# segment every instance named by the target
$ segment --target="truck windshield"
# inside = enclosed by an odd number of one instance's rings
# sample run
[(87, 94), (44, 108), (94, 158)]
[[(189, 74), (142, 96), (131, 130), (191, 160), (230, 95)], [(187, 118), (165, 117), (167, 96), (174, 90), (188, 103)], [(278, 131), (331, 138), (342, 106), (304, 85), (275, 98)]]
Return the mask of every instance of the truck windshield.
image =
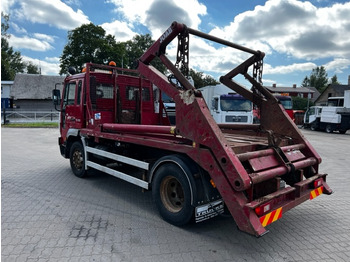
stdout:
[(252, 102), (246, 99), (239, 95), (221, 95), (220, 98), (220, 107), (222, 111), (251, 111), (252, 109)]
[(293, 106), (291, 97), (287, 96), (277, 96), (277, 98), (281, 103), (285, 110), (286, 109), (293, 109)]

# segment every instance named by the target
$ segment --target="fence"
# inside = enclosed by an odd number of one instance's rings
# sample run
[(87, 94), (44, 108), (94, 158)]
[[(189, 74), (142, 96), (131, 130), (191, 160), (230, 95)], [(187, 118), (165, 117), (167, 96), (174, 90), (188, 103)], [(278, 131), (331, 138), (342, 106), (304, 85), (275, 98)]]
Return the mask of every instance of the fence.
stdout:
[(5, 124), (8, 123), (24, 123), (43, 122), (58, 122), (59, 120), (59, 113), (60, 112), (51, 110), (52, 111), (27, 111), (11, 110), (3, 108), (2, 110), (1, 119), (1, 123)]

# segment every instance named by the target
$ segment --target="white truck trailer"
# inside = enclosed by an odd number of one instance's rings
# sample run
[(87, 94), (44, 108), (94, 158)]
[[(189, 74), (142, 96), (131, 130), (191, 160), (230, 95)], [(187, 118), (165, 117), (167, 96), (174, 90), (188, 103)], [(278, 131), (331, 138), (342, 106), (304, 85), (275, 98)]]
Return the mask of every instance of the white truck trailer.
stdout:
[(344, 107), (334, 106), (314, 106), (309, 108), (306, 112), (304, 118), (304, 122), (306, 127), (310, 127), (312, 131), (313, 130), (324, 130), (329, 133), (331, 133), (334, 131), (339, 131), (339, 133), (344, 134), (350, 129), (350, 89), (344, 92)]

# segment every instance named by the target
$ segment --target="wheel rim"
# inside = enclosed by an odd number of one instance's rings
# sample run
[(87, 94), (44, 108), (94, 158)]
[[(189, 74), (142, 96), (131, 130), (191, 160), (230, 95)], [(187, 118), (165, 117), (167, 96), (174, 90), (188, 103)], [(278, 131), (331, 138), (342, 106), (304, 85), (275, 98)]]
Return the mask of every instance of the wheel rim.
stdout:
[(175, 213), (181, 211), (183, 207), (184, 203), (184, 192), (182, 187), (180, 183), (175, 177), (169, 176), (165, 178), (164, 178), (160, 186), (160, 196), (162, 201), (165, 208), (171, 212)]
[(76, 169), (78, 170), (82, 169), (83, 165), (83, 156), (81, 151), (77, 150), (75, 150), (73, 154), (72, 162)]

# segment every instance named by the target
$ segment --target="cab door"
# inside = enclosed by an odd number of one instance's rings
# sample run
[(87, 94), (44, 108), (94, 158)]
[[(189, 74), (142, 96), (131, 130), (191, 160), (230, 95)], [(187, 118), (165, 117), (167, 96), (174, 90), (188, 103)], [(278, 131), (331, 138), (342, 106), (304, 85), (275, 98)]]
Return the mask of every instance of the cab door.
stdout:
[(61, 116), (62, 135), (63, 139), (67, 139), (67, 134), (70, 129), (78, 129), (82, 128), (83, 120), (83, 115), (82, 98), (82, 94), (83, 80), (71, 80), (65, 84), (64, 92), (63, 97), (63, 102)]

